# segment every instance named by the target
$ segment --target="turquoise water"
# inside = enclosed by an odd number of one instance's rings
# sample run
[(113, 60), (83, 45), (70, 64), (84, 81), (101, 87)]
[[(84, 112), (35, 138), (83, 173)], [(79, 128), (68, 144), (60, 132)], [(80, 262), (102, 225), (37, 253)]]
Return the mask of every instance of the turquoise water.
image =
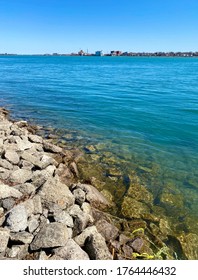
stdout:
[[(191, 58), (103, 57), (62, 57), (16, 56), (2, 57), (0, 59), (0, 106), (9, 106), (15, 117), (29, 119), (41, 124), (58, 128), (73, 133), (71, 140), (82, 146), (103, 144), (100, 153), (110, 151), (118, 160), (116, 167), (128, 174), (133, 168), (154, 195), (155, 203), (165, 209), (167, 215), (183, 230), (194, 232), (198, 232), (198, 77), (198, 58)], [(167, 202), (164, 196), (167, 192), (175, 197), (169, 197)], [(97, 160), (102, 163), (100, 155)]]

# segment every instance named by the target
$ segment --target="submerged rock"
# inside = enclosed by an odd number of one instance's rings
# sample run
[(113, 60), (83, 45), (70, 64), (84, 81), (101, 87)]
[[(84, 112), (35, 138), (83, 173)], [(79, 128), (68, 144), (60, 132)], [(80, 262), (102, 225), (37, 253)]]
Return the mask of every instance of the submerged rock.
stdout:
[(179, 240), (183, 250), (183, 252), (188, 260), (198, 260), (198, 235), (196, 234), (190, 233), (188, 234), (182, 234), (178, 237), (178, 241)]
[(145, 214), (150, 212), (148, 206), (145, 204), (134, 199), (130, 197), (126, 196), (123, 201), (122, 205), (122, 209), (121, 211), (123, 216), (127, 218), (142, 218)]

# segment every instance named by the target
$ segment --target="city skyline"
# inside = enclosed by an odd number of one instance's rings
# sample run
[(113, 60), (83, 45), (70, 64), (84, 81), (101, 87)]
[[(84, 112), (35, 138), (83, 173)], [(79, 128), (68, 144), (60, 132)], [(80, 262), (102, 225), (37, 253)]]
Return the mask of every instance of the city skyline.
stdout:
[(190, 52), (197, 52), (198, 39), (195, 35), (195, 28), (198, 24), (197, 12), (198, 8), (198, 2), (194, 0), (189, 1), (185, 0), (169, 0), (165, 1), (159, 0), (148, 1), (144, 0), (139, 1), (127, 0), (117, 1), (107, 0), (103, 0), (96, 2), (89, 0), (79, 1), (81, 0), (61, 0), (57, 1), (53, 0), (38, 0), (30, 1), (20, 0), (16, 1), (12, 0), (0, 0), (1, 9), (0, 12), (0, 32), (1, 36), (0, 53), (35, 54), (56, 53), (78, 53), (81, 49), (90, 53), (94, 53), (98, 50), (103, 50), (104, 53), (110, 53), (111, 50), (120, 50), (130, 52)]

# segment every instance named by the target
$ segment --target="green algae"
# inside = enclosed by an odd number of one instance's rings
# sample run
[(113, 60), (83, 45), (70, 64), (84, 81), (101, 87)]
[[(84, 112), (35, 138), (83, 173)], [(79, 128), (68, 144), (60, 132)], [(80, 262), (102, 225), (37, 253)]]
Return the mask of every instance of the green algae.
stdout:
[[(100, 190), (110, 201), (115, 202), (114, 206), (115, 214), (127, 220), (127, 226), (121, 226), (128, 235), (133, 236), (132, 232), (140, 227), (144, 228), (145, 233), (152, 244), (153, 253), (149, 250), (142, 253), (150, 253), (157, 259), (174, 259), (180, 249), (180, 243), (184, 253), (180, 253), (181, 256), (185, 255), (186, 260), (194, 257), (198, 259), (196, 251), (197, 238), (193, 235), (198, 231), (198, 223), (195, 222), (198, 217), (197, 204), (198, 199), (197, 190), (198, 185), (197, 181), (198, 173), (195, 169), (190, 173), (186, 172), (185, 166), (181, 165), (184, 171), (175, 173), (173, 169), (163, 167), (168, 165), (166, 159), (162, 160), (156, 156), (155, 158), (144, 154), (144, 158), (139, 155), (130, 153), (127, 149), (119, 147), (111, 143), (87, 143), (86, 140), (79, 138), (74, 134), (70, 137), (64, 137), (63, 146), (72, 148), (77, 147), (84, 152), (83, 159), (78, 163), (78, 167), (81, 181), (92, 184)], [(164, 242), (171, 243), (169, 249)], [(132, 223), (134, 220), (137, 224), (136, 225)], [(189, 248), (191, 245), (194, 249)], [(191, 234), (189, 238), (188, 234)]]

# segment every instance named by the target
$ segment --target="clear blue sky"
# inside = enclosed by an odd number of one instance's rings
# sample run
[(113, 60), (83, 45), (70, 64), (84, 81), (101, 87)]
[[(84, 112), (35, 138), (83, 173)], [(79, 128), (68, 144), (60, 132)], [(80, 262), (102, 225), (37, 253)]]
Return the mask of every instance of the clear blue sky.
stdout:
[(98, 50), (102, 50), (107, 53), (112, 50), (131, 51), (198, 51), (198, 0), (96, 0), (0, 0), (0, 53), (4, 52), (29, 54), (40, 53), (50, 53), (55, 52), (64, 53), (77, 52), (81, 49), (91, 52)]

